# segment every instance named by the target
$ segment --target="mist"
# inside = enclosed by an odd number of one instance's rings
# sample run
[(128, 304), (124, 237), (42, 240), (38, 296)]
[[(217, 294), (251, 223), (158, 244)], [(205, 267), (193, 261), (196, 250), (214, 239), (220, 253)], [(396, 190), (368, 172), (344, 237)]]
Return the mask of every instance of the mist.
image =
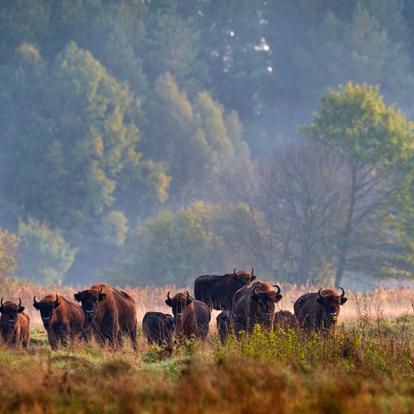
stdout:
[[(411, 121), (414, 117), (413, 5), (407, 0), (306, 0), (186, 1), (91, 0), (80, 2), (29, 0), (0, 3), (0, 123), (2, 131), (0, 138), (0, 226), (5, 242), (5, 254), (16, 259), (2, 273), (44, 284), (83, 285), (106, 280), (115, 285), (145, 286), (150, 284), (188, 286), (197, 275), (226, 273), (253, 266), (258, 277), (276, 281), (367, 288), (377, 285), (405, 283), (413, 276), (413, 142)], [(333, 130), (345, 131), (334, 137)], [(358, 133), (346, 135), (353, 127)], [(9, 242), (16, 235), (18, 244)]]

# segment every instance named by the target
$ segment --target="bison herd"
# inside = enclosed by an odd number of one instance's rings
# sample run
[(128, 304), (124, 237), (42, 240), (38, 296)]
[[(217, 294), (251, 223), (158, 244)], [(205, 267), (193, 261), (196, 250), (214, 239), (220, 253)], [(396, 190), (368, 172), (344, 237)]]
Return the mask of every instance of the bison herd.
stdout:
[[(217, 329), (220, 340), (224, 343), (229, 335), (233, 334), (238, 338), (242, 332), (252, 333), (255, 325), (259, 325), (263, 331), (297, 329), (327, 333), (335, 329), (341, 306), (346, 302), (345, 291), (341, 288), (341, 295), (330, 289), (321, 289), (317, 292), (307, 293), (298, 298), (294, 305), (294, 314), (287, 311), (275, 312), (275, 304), (282, 299), (280, 286), (257, 280), (253, 269), (249, 272), (234, 269), (233, 273), (222, 275), (204, 275), (197, 278), (194, 285), (194, 297), (187, 291), (177, 293), (173, 296), (168, 292), (165, 302), (171, 309), (172, 315), (159, 312), (146, 312), (142, 322), (142, 330), (148, 342), (171, 350), (177, 340), (198, 338), (204, 341), (208, 335), (212, 308), (221, 311), (217, 318)], [(62, 296), (55, 294), (46, 296), (38, 301), (34, 296), (33, 303), (34, 308), (39, 311), (52, 350), (69, 345), (73, 341), (90, 341), (94, 339), (100, 345), (108, 345), (115, 349), (121, 348), (125, 337), (129, 338), (134, 349), (137, 345), (137, 321), (135, 300), (126, 292), (112, 287), (106, 284), (97, 284), (88, 289), (75, 293), (74, 298), (80, 305), (72, 302)], [(10, 347), (28, 348), (30, 337), (30, 317), (25, 313), (20, 298), (18, 304), (8, 301), (4, 302), (1, 297), (0, 306), (0, 333), (3, 344)]]

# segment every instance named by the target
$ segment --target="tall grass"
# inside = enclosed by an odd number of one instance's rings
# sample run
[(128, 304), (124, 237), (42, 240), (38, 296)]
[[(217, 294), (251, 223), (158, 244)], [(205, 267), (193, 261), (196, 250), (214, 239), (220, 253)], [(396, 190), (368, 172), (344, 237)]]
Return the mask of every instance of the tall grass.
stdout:
[(167, 357), (155, 347), (149, 347), (141, 336), (137, 353), (127, 346), (119, 353), (92, 345), (77, 345), (66, 351), (50, 352), (44, 333), (39, 329), (32, 334), (34, 339), (30, 353), (0, 350), (0, 412), (39, 413), (215, 413), (219, 412), (234, 413), (355, 413), (411, 413), (414, 406), (414, 386), (413, 351), (414, 319), (408, 316), (397, 320), (372, 319), (369, 324), (362, 320), (341, 325), (334, 336), (322, 336), (293, 331), (264, 333), (257, 327), (252, 335), (244, 335), (239, 342), (231, 336), (223, 347), (214, 335), (205, 343), (197, 342), (180, 347)]
[[(148, 346), (141, 333), (139, 337), (138, 352), (134, 352), (128, 344), (120, 351), (115, 352), (95, 345), (76, 344), (67, 350), (52, 352), (49, 348), (44, 330), (40, 327), (33, 330), (30, 352), (18, 352), (0, 348), (0, 413), (218, 413), (412, 413), (414, 409), (414, 320), (410, 296), (412, 292), (403, 290), (380, 290), (367, 294), (351, 293), (340, 317), (342, 321), (334, 335), (323, 336), (295, 331), (278, 331), (267, 334), (256, 327), (252, 335), (243, 335), (239, 341), (231, 337), (221, 346), (214, 328), (206, 343), (197, 342), (180, 345), (170, 355), (155, 347)], [(168, 288), (132, 290), (138, 301), (142, 298), (142, 311), (157, 309), (168, 311), (162, 304)], [(14, 296), (22, 296), (23, 301), (35, 292), (40, 297), (51, 290), (28, 286)], [(293, 301), (300, 292), (285, 287), (285, 300)], [(395, 317), (390, 308), (398, 301), (400, 313)], [(64, 294), (70, 297), (70, 288), (65, 288)], [(283, 308), (290, 309), (291, 303), (285, 302)]]

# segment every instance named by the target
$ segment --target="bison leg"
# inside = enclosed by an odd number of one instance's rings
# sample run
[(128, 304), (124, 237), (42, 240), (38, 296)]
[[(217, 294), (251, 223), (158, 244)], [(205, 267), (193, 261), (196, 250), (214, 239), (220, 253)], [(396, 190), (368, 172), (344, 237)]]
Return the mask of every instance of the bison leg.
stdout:
[(58, 348), (58, 339), (54, 332), (50, 331), (48, 331), (48, 337), (49, 343), (51, 347), (52, 350), (57, 350)]
[(137, 331), (136, 327), (129, 331), (129, 334), (133, 349), (135, 352), (137, 349)]

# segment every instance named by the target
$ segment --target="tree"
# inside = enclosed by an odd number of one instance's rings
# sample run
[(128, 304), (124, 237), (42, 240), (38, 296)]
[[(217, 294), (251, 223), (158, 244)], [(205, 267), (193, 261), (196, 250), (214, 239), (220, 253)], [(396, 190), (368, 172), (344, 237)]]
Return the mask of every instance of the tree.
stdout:
[[(147, 192), (156, 192), (153, 183), (147, 182), (144, 174), (162, 175), (162, 170), (154, 163), (144, 159), (138, 149), (140, 134), (138, 126), (140, 115), (139, 100), (130, 93), (128, 88), (118, 83), (91, 54), (70, 43), (57, 57), (50, 69), (46, 67), (37, 49), (30, 45), (21, 48), (16, 58), (17, 70), (4, 69), (3, 84), (8, 91), (2, 95), (1, 103), (5, 110), (2, 116), (4, 131), (2, 138), (3, 155), (1, 168), (3, 177), (8, 177), (3, 184), (3, 194), (20, 209), (22, 217), (33, 216), (55, 227), (59, 227), (72, 237), (78, 237), (90, 224), (94, 217), (105, 213), (117, 197), (117, 188), (123, 191), (118, 198), (118, 202), (122, 202), (122, 194), (128, 192), (130, 196)], [(123, 174), (128, 171), (128, 178)], [(117, 185), (123, 180), (122, 186)]]
[(266, 231), (265, 225), (259, 218), (259, 214), (253, 215), (248, 207), (242, 203), (221, 206), (200, 202), (196, 202), (182, 209), (175, 214), (165, 211), (144, 221), (137, 229), (130, 234), (117, 260), (117, 265), (109, 278), (119, 283), (138, 285), (174, 283), (181, 287), (190, 285), (197, 275), (211, 273), (221, 274), (225, 268), (229, 272), (236, 266), (258, 265), (260, 269), (264, 269), (250, 249), (261, 233)]
[(29, 280), (48, 284), (61, 283), (75, 258), (76, 252), (64, 239), (59, 230), (53, 230), (33, 218), (29, 217), (28, 222), (20, 222), (18, 235), (22, 242), (21, 247), (21, 254), (19, 262), (18, 271), (19, 276)]
[(0, 229), (0, 282), (4, 282), (6, 278), (14, 274), (17, 266), (18, 254), (19, 242), (18, 238), (15, 234), (8, 231), (4, 229)]
[(280, 277), (296, 283), (316, 282), (323, 268), (335, 260), (335, 252), (332, 245), (344, 212), (344, 191), (346, 191), (345, 170), (343, 162), (337, 155), (328, 153), (320, 144), (299, 141), (295, 143), (277, 146), (271, 155), (259, 165), (258, 190), (253, 201), (256, 209), (262, 212), (269, 231), (269, 238), (266, 255), (268, 266)]
[(226, 114), (222, 105), (212, 99), (208, 92), (199, 92), (192, 102), (178, 86), (174, 78), (169, 74), (165, 74), (158, 79), (155, 86), (154, 94), (148, 102), (148, 124), (142, 144), (142, 151), (148, 156), (159, 162), (164, 162), (168, 173), (172, 178), (171, 187), (172, 201), (184, 206), (185, 202), (204, 197), (207, 189), (210, 194), (214, 192), (214, 188), (217, 183), (220, 170), (227, 164), (231, 164), (239, 159), (249, 157), (248, 149), (242, 138), (242, 129), (236, 113)]
[[(336, 286), (339, 284), (345, 270), (362, 270), (357, 259), (352, 266), (352, 254), (358, 255), (359, 243), (357, 237), (361, 229), (368, 229), (382, 228), (389, 211), (388, 203), (401, 188), (403, 170), (397, 167), (400, 162), (411, 158), (413, 137), (412, 132), (413, 124), (395, 107), (386, 105), (379, 93), (379, 88), (349, 83), (337, 90), (332, 90), (322, 97), (319, 112), (314, 114), (312, 123), (302, 130), (308, 137), (319, 142), (343, 159), (346, 166), (349, 183), (346, 196), (346, 215), (341, 222), (337, 242)], [(381, 240), (374, 235), (373, 242)], [(370, 221), (377, 217), (375, 224)]]

